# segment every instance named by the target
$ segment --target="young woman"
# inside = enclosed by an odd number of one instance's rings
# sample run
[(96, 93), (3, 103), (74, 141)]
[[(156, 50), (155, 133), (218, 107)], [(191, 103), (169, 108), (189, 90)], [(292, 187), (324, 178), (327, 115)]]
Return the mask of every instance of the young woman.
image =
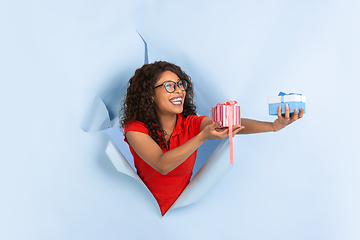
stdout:
[[(120, 112), (121, 118), (121, 125), (124, 129), (125, 139), (134, 158), (135, 166), (140, 177), (154, 196), (160, 207), (163, 216), (185, 188), (189, 182), (195, 162), (197, 150), (206, 140), (223, 139), (228, 137), (228, 130), (218, 131), (217, 128), (221, 126), (221, 122), (213, 123), (211, 117), (196, 115), (196, 108), (193, 102), (193, 86), (188, 76), (176, 65), (162, 61), (146, 64), (136, 70), (135, 75), (130, 79), (125, 100)], [(249, 119), (241, 119), (242, 126), (234, 126), (233, 134), (243, 133), (247, 134), (263, 132), (278, 131), (303, 116), (303, 108), (298, 115), (297, 109), (290, 119), (288, 106), (286, 106), (285, 118), (281, 116), (281, 108), (278, 109), (278, 118), (273, 123), (256, 121)]]

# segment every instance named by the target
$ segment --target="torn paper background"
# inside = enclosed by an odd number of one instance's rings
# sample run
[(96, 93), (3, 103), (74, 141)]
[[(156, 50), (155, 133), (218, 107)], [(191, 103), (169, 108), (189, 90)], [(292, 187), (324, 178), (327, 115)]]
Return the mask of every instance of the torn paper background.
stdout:
[[(68, 1), (19, 1), (0, 2), (0, 20), (1, 31), (0, 46), (1, 118), (0, 185), (1, 239), (182, 239), (252, 239), (301, 240), (305, 239), (360, 240), (360, 193), (358, 138), (359, 130), (356, 106), (359, 84), (360, 48), (358, 1), (232, 1), (224, 2), (198, 1)], [(234, 142), (234, 156), (239, 156), (231, 170), (197, 203), (172, 210), (163, 219), (159, 216), (157, 203), (146, 189), (136, 180), (118, 172), (106, 155), (108, 137), (106, 133), (84, 133), (79, 127), (95, 96), (99, 96), (107, 104), (118, 100), (104, 98), (107, 92), (125, 88), (128, 80), (144, 60), (143, 43), (134, 28), (141, 32), (149, 45), (149, 61), (166, 60), (179, 64), (192, 79), (201, 98), (196, 105), (210, 107), (219, 102), (236, 99), (242, 109), (242, 116), (267, 121), (275, 119), (268, 112), (266, 98), (280, 92), (300, 92), (307, 96), (307, 113), (302, 120), (277, 133), (237, 136)], [(115, 106), (111, 106), (110, 113), (116, 112)]]
[[(95, 97), (90, 113), (85, 116), (87, 117), (82, 125), (82, 129), (86, 132), (95, 131), (107, 133), (109, 137), (108, 144), (106, 148), (106, 153), (113, 164), (118, 171), (131, 177), (139, 182), (147, 189), (147, 187), (139, 177), (136, 172), (132, 155), (131, 154), (127, 143), (125, 143), (123, 133), (119, 125), (119, 118), (114, 118), (111, 122), (110, 120), (108, 111), (104, 103), (99, 97)], [(228, 139), (225, 139), (214, 149), (214, 143), (210, 144), (204, 144), (200, 147), (212, 155), (203, 162), (200, 160), (207, 156), (200, 152), (200, 158), (196, 165), (202, 164), (199, 167), (194, 169), (192, 179), (181, 195), (178, 198), (168, 211), (168, 212), (173, 209), (194, 203), (201, 199), (228, 171), (233, 165), (229, 163), (229, 143)], [(89, 119), (94, 116), (94, 120)]]

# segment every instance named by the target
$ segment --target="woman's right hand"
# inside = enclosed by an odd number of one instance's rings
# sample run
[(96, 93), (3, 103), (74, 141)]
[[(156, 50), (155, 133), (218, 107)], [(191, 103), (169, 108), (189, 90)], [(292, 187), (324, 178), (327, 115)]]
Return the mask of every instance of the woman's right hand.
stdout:
[[(228, 138), (229, 136), (229, 128), (223, 129), (219, 129), (219, 126), (220, 128), (222, 124), (221, 121), (218, 121), (218, 122), (210, 124), (204, 127), (203, 129), (199, 134), (204, 142), (207, 140), (211, 140)], [(234, 125), (233, 128), (233, 136), (246, 127), (243, 126), (237, 125), (236, 125)]]

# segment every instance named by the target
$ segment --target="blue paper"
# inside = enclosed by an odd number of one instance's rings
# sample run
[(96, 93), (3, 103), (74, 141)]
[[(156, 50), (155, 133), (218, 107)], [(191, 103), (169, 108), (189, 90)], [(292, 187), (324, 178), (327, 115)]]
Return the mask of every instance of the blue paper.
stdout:
[[(169, 210), (185, 206), (193, 203), (199, 200), (234, 166), (229, 163), (229, 146), (228, 139), (220, 141), (215, 141), (211, 143), (206, 143), (199, 149), (196, 166), (193, 171), (192, 179)], [(124, 136), (119, 126), (119, 120), (118, 116), (110, 119), (109, 109), (102, 98), (96, 97), (87, 117), (81, 127), (86, 132), (106, 132), (110, 138), (106, 149), (106, 153), (113, 164), (118, 171), (131, 177), (140, 182), (146, 189), (146, 186), (137, 174), (133, 159), (129, 149), (128, 144), (124, 142)], [(143, 37), (138, 33), (145, 45), (145, 53), (144, 64), (148, 64), (148, 55), (147, 44)], [(113, 91), (110, 95), (114, 94)]]
[(304, 113), (306, 112), (305, 109), (305, 102), (285, 102), (283, 103), (279, 103), (269, 104), (269, 114), (272, 115), (277, 115), (278, 107), (279, 106), (281, 106), (281, 114), (285, 114), (285, 105), (288, 104), (289, 106), (289, 111), (290, 113), (294, 113), (294, 110), (297, 109), (298, 109), (298, 112), (300, 112), (300, 110), (303, 106), (304, 108)]

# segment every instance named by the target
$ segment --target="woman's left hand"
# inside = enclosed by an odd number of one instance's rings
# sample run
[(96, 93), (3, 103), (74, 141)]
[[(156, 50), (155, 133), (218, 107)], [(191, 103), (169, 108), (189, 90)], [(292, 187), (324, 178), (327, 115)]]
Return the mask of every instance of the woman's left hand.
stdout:
[(293, 114), (290, 118), (289, 107), (287, 103), (285, 106), (285, 116), (284, 118), (281, 114), (281, 106), (278, 107), (278, 111), (277, 113), (278, 119), (275, 120), (272, 125), (273, 125), (273, 128), (274, 132), (278, 131), (282, 129), (288, 125), (301, 118), (303, 118), (302, 117), (304, 113), (304, 109), (303, 106), (300, 110), (300, 113), (298, 113), (298, 109), (295, 109)]

